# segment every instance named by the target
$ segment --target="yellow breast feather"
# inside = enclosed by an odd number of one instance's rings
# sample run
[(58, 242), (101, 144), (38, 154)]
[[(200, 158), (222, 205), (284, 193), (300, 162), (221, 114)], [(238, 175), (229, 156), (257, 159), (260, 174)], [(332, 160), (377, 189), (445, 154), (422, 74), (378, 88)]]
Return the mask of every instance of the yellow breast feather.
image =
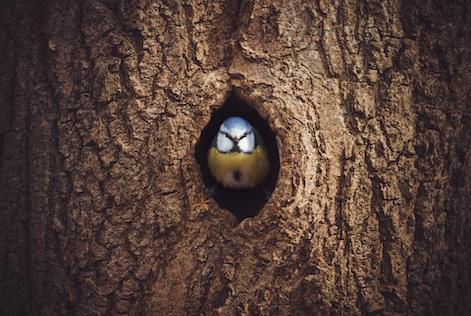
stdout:
[(225, 186), (238, 189), (245, 188), (252, 188), (258, 185), (264, 181), (269, 171), (270, 165), (266, 150), (258, 145), (254, 151), (248, 154), (239, 152), (221, 153), (215, 147), (209, 149), (208, 156), (208, 164), (210, 172), (216, 179), (219, 182)]

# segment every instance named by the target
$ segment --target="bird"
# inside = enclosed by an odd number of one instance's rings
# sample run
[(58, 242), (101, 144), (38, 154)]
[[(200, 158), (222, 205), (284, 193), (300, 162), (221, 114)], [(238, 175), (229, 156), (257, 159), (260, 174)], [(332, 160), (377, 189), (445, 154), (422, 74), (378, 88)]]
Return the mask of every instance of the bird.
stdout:
[(224, 187), (230, 189), (252, 189), (263, 183), (270, 169), (270, 161), (268, 152), (260, 132), (249, 123), (245, 118), (237, 116), (232, 116), (224, 120), (213, 140), (209, 150), (207, 158), (209, 170), (212, 176)]

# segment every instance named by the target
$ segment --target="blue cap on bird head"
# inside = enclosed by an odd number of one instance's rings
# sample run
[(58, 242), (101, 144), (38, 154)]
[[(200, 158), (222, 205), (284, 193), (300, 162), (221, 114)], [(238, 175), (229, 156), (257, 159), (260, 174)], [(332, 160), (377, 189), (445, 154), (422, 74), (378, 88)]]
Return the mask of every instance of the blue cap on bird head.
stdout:
[(234, 116), (227, 119), (221, 124), (218, 134), (216, 138), (216, 147), (219, 151), (223, 152), (238, 151), (249, 153), (255, 149), (256, 143), (255, 135), (254, 130), (251, 124), (245, 119), (241, 117)]

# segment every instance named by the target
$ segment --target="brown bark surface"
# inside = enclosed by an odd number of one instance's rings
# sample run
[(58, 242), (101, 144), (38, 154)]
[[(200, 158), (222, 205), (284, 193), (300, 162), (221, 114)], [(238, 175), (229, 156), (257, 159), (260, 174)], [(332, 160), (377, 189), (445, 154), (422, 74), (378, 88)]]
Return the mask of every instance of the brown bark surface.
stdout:
[[(0, 315), (348, 315), (471, 315), (471, 150), (471, 5), (469, 1), (407, 0), (228, 1), (62, 0), (24, 1), (5, 0), (0, 3)], [(277, 136), (281, 168), (276, 188), (259, 215), (239, 223), (228, 210), (221, 209), (206, 193), (195, 156), (195, 147), (214, 110), (222, 105), (232, 91), (256, 108)]]

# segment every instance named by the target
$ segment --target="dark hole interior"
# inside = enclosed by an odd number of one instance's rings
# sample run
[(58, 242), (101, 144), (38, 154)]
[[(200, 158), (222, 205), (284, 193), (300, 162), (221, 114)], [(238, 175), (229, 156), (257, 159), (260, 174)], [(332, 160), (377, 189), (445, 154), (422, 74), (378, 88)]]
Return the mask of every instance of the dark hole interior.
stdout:
[[(207, 190), (212, 191), (211, 197), (217, 202), (220, 207), (229, 211), (240, 221), (248, 217), (253, 217), (257, 215), (269, 199), (275, 187), (277, 181), (279, 170), (279, 156), (276, 142), (276, 138), (269, 125), (258, 113), (255, 109), (232, 93), (221, 108), (214, 111), (208, 124), (203, 130), (195, 152), (197, 162), (200, 166), (202, 177)], [(220, 126), (224, 120), (232, 116), (240, 116), (248, 120), (261, 134), (265, 142), (269, 156), (271, 160), (271, 168), (267, 177), (263, 183), (253, 189), (244, 189), (238, 190), (225, 188), (214, 179), (210, 173), (207, 163), (207, 154), (212, 142)]]

